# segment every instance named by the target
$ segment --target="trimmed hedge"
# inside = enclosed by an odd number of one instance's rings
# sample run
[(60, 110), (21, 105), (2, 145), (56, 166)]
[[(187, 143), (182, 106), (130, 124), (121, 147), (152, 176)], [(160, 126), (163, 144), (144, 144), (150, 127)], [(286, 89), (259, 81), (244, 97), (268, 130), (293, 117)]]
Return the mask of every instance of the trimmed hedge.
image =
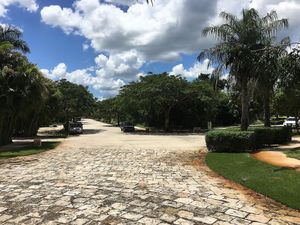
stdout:
[(220, 131), (211, 131), (206, 134), (206, 144), (209, 151), (218, 152), (239, 152), (247, 150), (253, 150), (255, 145), (255, 139), (254, 132), (252, 131), (240, 132), (242, 131), (229, 131), (224, 130)]
[(245, 152), (252, 151), (256, 149), (275, 144), (280, 144), (291, 141), (291, 131), (288, 127), (276, 128), (268, 128), (261, 127), (257, 128), (251, 128), (247, 131), (241, 131), (238, 129), (221, 130), (215, 131), (211, 131), (206, 134), (206, 144), (209, 151), (216, 152)]
[(261, 147), (268, 146), (275, 144), (282, 144), (291, 141), (291, 137), (292, 133), (290, 128), (288, 127), (282, 127), (278, 128), (258, 128), (254, 129), (254, 132), (256, 140), (256, 146), (257, 148)]

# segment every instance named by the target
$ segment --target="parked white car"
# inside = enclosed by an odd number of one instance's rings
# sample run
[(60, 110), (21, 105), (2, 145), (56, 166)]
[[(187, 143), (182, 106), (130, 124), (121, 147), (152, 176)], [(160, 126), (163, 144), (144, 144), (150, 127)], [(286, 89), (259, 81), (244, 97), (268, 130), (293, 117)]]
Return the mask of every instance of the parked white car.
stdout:
[[(295, 128), (296, 126), (296, 121), (295, 117), (288, 117), (283, 124), (283, 126), (287, 126)], [(299, 125), (299, 122), (298, 123)]]

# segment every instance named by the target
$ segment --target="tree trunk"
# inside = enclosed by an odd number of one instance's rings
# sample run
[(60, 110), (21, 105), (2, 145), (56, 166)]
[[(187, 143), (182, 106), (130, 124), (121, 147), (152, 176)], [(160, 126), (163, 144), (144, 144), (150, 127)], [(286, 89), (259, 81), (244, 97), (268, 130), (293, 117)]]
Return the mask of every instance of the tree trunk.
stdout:
[(121, 113), (117, 112), (117, 125), (119, 128), (120, 124), (120, 114)]
[(165, 131), (169, 131), (170, 119), (170, 115), (171, 107), (169, 107), (165, 112), (165, 118), (164, 129)]
[(299, 119), (298, 114), (299, 116), (298, 112), (295, 117), (295, 121), (296, 131), (298, 135), (299, 133), (299, 124), (298, 123)]
[(264, 126), (267, 127), (271, 127), (270, 114), (270, 101), (269, 96), (265, 96), (264, 101)]
[(249, 103), (248, 88), (248, 84), (247, 79), (242, 79), (241, 86), (241, 105), (242, 109), (241, 122), (241, 129), (242, 131), (246, 131), (248, 129), (249, 123)]

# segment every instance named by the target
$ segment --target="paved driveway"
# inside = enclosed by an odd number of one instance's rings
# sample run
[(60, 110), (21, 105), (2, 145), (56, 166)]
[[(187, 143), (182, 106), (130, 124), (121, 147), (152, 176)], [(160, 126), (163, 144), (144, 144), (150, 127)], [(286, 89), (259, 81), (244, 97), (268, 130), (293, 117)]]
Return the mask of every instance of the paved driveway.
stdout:
[(88, 133), (79, 137), (68, 138), (55, 150), (30, 157), (20, 158), (8, 161), (1, 161), (0, 168), (0, 224), (115, 224), (146, 224), (153, 225), (174, 224), (179, 225), (202, 224), (294, 224), (299, 223), (300, 213), (296, 211), (288, 209), (262, 197), (229, 184), (224, 180), (213, 175), (202, 165), (199, 159), (199, 151), (205, 145), (203, 135), (152, 135), (122, 134), (119, 129), (91, 120), (84, 120)]

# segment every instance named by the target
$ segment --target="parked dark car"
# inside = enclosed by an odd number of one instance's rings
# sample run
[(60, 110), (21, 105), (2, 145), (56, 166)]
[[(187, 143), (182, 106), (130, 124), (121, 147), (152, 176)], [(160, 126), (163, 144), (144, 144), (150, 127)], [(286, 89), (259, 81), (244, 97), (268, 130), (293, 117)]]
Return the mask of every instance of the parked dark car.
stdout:
[(121, 131), (126, 132), (134, 132), (135, 130), (134, 125), (132, 123), (128, 122), (122, 122), (120, 126), (121, 130)]
[(69, 125), (69, 133), (72, 134), (82, 134), (83, 132), (83, 126), (81, 122), (70, 122)]

